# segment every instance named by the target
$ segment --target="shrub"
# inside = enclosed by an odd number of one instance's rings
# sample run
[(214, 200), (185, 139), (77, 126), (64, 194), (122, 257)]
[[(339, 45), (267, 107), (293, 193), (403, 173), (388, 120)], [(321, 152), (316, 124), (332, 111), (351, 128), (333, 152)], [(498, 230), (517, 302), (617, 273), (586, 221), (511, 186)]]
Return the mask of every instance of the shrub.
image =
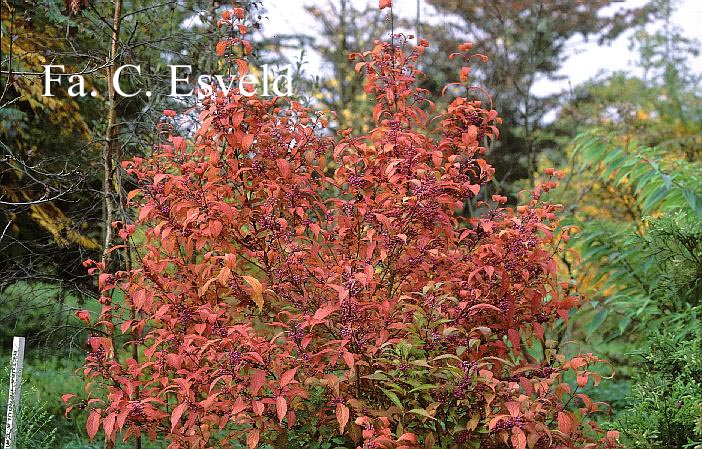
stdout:
[(702, 448), (702, 355), (702, 336), (699, 331), (687, 332), (679, 330), (677, 334), (670, 332), (652, 336), (650, 346), (646, 352), (641, 354), (644, 369), (639, 372), (630, 396), (631, 406), (619, 416), (618, 422), (621, 426), (628, 448)]
[[(135, 224), (121, 224), (120, 235), (126, 240), (138, 228), (146, 233), (145, 245), (131, 249), (138, 262), (132, 270), (110, 273), (99, 263), (102, 312), (94, 321), (87, 312), (79, 315), (96, 326), (86, 363), (88, 431), (92, 438), (101, 428), (109, 441), (144, 434), (169, 440), (169, 449), (273, 446), (352, 447), (512, 447), (517, 448), (614, 447), (617, 434), (600, 432), (590, 415), (604, 408), (580, 392), (590, 380), (597, 384), (601, 377), (589, 369), (600, 360), (590, 353), (567, 360), (545, 336), (545, 329), (582, 301), (569, 283), (558, 283), (553, 255), (561, 245), (554, 237), (559, 206), (542, 202), (540, 193), (555, 186), (553, 178), (532, 192), (529, 202), (515, 209), (504, 207), (505, 196), (477, 202), (483, 213), (467, 219), (456, 213), (466, 201), (475, 200), (495, 171), (483, 158), (487, 144), (497, 137), (498, 113), (467, 97), (455, 97), (444, 111), (436, 112), (425, 90), (416, 86), (418, 60), (428, 43), (411, 48), (404, 35), (394, 35), (391, 42), (378, 42), (372, 51), (350, 56), (364, 75), (376, 126), (368, 135), (356, 136), (344, 129), (337, 140), (324, 132), (330, 118), (292, 101), (219, 93), (204, 101), (198, 130), (191, 143), (174, 134), (148, 158), (136, 158), (125, 165), (141, 186), (129, 195), (138, 216)], [(467, 89), (467, 66), (451, 90)], [(237, 9), (222, 19), (233, 26), (244, 14)], [(469, 43), (451, 57), (469, 61)], [(139, 349), (127, 354), (119, 348), (126, 338)], [(218, 47), (223, 48), (248, 44), (236, 38)], [(239, 75), (248, 68), (244, 59), (238, 59)]]

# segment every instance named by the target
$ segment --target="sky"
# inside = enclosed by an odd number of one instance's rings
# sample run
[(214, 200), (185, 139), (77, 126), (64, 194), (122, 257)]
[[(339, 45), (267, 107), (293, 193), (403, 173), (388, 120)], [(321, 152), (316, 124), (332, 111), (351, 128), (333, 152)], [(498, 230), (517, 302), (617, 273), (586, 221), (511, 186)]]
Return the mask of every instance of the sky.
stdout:
[[(602, 71), (609, 72), (620, 70), (634, 71), (637, 54), (629, 49), (629, 39), (632, 33), (626, 33), (608, 46), (600, 46), (595, 42), (583, 42), (580, 37), (573, 39), (568, 46), (568, 58), (560, 73), (566, 78), (557, 82), (543, 81), (536, 84), (533, 92), (538, 95), (545, 95), (562, 91), (592, 78)], [(290, 34), (300, 33), (314, 35), (313, 21), (304, 9), (304, 5), (326, 4), (327, 0), (264, 0), (268, 19), (263, 23), (266, 34)], [(702, 0), (680, 0), (672, 21), (683, 30), (684, 35), (702, 41)], [(393, 0), (395, 13), (413, 18), (416, 10), (416, 0)], [(316, 54), (308, 54), (306, 58), (306, 70), (308, 74), (323, 72), (324, 68), (321, 59)], [(646, 0), (624, 0), (613, 9), (637, 7), (647, 2)], [(702, 55), (692, 59), (689, 66), (697, 73), (702, 73)], [(368, 4), (377, 5), (377, 0), (352, 0), (353, 4), (361, 8)], [(428, 6), (422, 4), (423, 16), (427, 16)]]

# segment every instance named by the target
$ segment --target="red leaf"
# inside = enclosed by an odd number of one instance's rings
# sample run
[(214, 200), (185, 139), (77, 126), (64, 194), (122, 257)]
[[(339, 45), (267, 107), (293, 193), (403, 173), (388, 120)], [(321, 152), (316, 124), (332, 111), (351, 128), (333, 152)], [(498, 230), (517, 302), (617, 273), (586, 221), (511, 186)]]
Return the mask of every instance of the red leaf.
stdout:
[(253, 134), (246, 134), (242, 139), (241, 145), (244, 150), (248, 150), (252, 145), (253, 144), (254, 136)]
[(101, 417), (98, 411), (95, 410), (90, 413), (86, 423), (86, 427), (87, 433), (91, 442), (97, 433), (100, 426)]
[(380, 0), (379, 3), (379, 9), (382, 9), (380, 10), (390, 7), (392, 7), (392, 0)]
[(348, 352), (344, 352), (343, 357), (344, 360), (349, 368), (349, 369), (353, 370), (354, 368), (354, 355), (351, 353), (347, 351)]
[(519, 332), (515, 330), (510, 328), (509, 330), (508, 328), (508, 338), (511, 343), (513, 347), (516, 351), (520, 351), (521, 349), (521, 338)]
[(338, 306), (334, 304), (329, 304), (331, 305), (324, 306), (318, 309), (315, 313), (313, 317), (316, 320), (322, 320), (324, 319), (336, 310), (338, 309)]
[(187, 403), (181, 403), (174, 409), (171, 415), (170, 422), (171, 420), (171, 432), (173, 432), (185, 410), (187, 407)]
[[(554, 178), (531, 192), (531, 200), (517, 209), (506, 205), (507, 197), (497, 193), (476, 202), (487, 211), (462, 219), (462, 202), (475, 196), (494, 178), (495, 170), (483, 157), (498, 135), (499, 115), (466, 93), (471, 74), (468, 62), (460, 70), (461, 83), (452, 83), (447, 101), (434, 104), (417, 87), (425, 41), (407, 52), (380, 40), (370, 52), (351, 54), (352, 65), (366, 78), (364, 89), (376, 125), (364, 135), (348, 129), (330, 130), (334, 114), (309, 108), (299, 101), (219, 92), (205, 98), (195, 120), (199, 130), (178, 136), (176, 120), (163, 118), (162, 137), (153, 150), (124, 164), (124, 169), (143, 189), (129, 196), (136, 223), (123, 223), (119, 236), (144, 239), (143, 251), (135, 251), (129, 270), (110, 273), (105, 263), (85, 262), (99, 278), (101, 313), (80, 311), (75, 316), (106, 331), (90, 338), (84, 369), (91, 439), (98, 431), (123, 436), (173, 437), (172, 446), (213, 445), (214, 431), (232, 425), (246, 433), (249, 449), (260, 445), (282, 425), (294, 428), (298, 404), (311, 400), (319, 387), (338, 400), (333, 410), (306, 410), (302, 421), (313, 416), (321, 430), (337, 423), (342, 434), (350, 424), (350, 408), (362, 415), (349, 432), (389, 448), (410, 449), (420, 444), (412, 434), (398, 435), (442, 413), (435, 407), (413, 409), (419, 417), (396, 429), (397, 420), (379, 413), (367, 418), (356, 400), (377, 395), (379, 382), (353, 382), (356, 364), (375, 379), (395, 369), (393, 358), (381, 357), (390, 344), (432, 338), (433, 357), (414, 364), (436, 368), (455, 366), (456, 354), (470, 378), (478, 376), (487, 414), (469, 413), (460, 430), (483, 435), (513, 449), (534, 448), (542, 436), (585, 447), (607, 444), (602, 435), (580, 435), (579, 426), (597, 406), (581, 397), (579, 415), (562, 410), (573, 387), (561, 377), (572, 369), (579, 385), (600, 380), (590, 367), (599, 360), (586, 354), (548, 369), (529, 364), (514, 369), (506, 381), (504, 359), (529, 360), (526, 344), (544, 337), (544, 329), (582, 303), (567, 284), (558, 288), (558, 255), (552, 249), (559, 207), (540, 200), (538, 195), (553, 188)], [(218, 24), (233, 32), (218, 45), (217, 53), (228, 55), (240, 78), (249, 68), (241, 53), (252, 49), (245, 39), (244, 9), (225, 12)], [(142, 357), (115, 357), (112, 335), (116, 332), (134, 343)], [(426, 311), (440, 327), (426, 335), (426, 326), (414, 326)], [(419, 437), (426, 449), (439, 446), (435, 434)], [(470, 44), (451, 56), (471, 62)], [(131, 404), (140, 399), (147, 419), (140, 419)], [(501, 426), (524, 415), (526, 426)], [(456, 315), (471, 322), (465, 337)], [(379, 9), (392, 8), (392, 0), (379, 0)], [(549, 400), (534, 403), (528, 398), (546, 394)], [(522, 390), (506, 396), (504, 387)], [(445, 404), (450, 417), (457, 404)], [(65, 394), (69, 406), (79, 402)]]
[(279, 170), (281, 175), (283, 178), (287, 178), (290, 174), (291, 172), (290, 165), (288, 161), (284, 159), (276, 159), (276, 164)]
[(238, 398), (232, 407), (230, 411), (230, 415), (234, 416), (238, 414), (247, 408), (247, 406), (245, 402), (240, 398)]
[(519, 416), (520, 412), (520, 404), (517, 402), (506, 402), (505, 405), (509, 412), (512, 417), (516, 417)]
[(407, 433), (402, 434), (398, 439), (398, 441), (408, 441), (414, 444), (417, 444), (417, 438), (415, 434), (407, 432)]
[(294, 378), (296, 372), (298, 368), (293, 368), (281, 374), (280, 382), (280, 386), (283, 387), (289, 384)]
[(262, 386), (263, 386), (266, 380), (266, 373), (261, 370), (256, 370), (251, 377), (250, 387), (251, 395), (255, 397)]
[(584, 387), (587, 385), (589, 377), (588, 373), (578, 373), (576, 377), (576, 380), (579, 387)]
[(544, 329), (542, 325), (536, 322), (532, 324), (534, 331), (534, 333), (540, 341), (544, 341)]
[(263, 402), (259, 401), (253, 401), (252, 405), (252, 409), (256, 415), (261, 416), (263, 413), (265, 408), (265, 404)]
[(86, 310), (81, 310), (76, 312), (76, 317), (90, 326), (91, 320), (90, 312)]
[(609, 430), (611, 431), (607, 431), (606, 436), (607, 439), (613, 444), (617, 442), (617, 441), (620, 437), (620, 433), (619, 431)]
[(103, 421), (103, 427), (106, 435), (110, 441), (113, 440), (112, 435), (115, 423), (117, 416), (115, 413), (111, 413), (107, 415), (107, 416)]
[(277, 415), (280, 423), (281, 421), (281, 424), (287, 412), (287, 403), (286, 399), (282, 396), (278, 396), (276, 399), (276, 403)]
[(212, 236), (216, 238), (217, 237), (221, 234), (223, 227), (222, 222), (215, 220), (210, 225), (210, 232)]

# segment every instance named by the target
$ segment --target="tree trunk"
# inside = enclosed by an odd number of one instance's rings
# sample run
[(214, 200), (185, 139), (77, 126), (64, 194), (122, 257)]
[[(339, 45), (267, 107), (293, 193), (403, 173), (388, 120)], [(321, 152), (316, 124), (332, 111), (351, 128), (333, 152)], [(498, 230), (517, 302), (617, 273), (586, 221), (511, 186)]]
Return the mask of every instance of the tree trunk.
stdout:
[(104, 239), (102, 261), (107, 268), (111, 259), (110, 250), (114, 236), (112, 225), (115, 215), (115, 201), (117, 196), (113, 181), (114, 173), (114, 157), (119, 145), (119, 130), (116, 124), (117, 119), (116, 106), (116, 93), (113, 78), (116, 70), (119, 48), (119, 39), (122, 11), (122, 0), (115, 0), (114, 5), (112, 31), (108, 61), (107, 73), (108, 93), (108, 113), (105, 143), (103, 151), (103, 162), (104, 174), (103, 185), (104, 207), (105, 211), (104, 218)]
[[(114, 173), (114, 158), (119, 149), (119, 130), (117, 126), (116, 93), (113, 78), (117, 67), (122, 11), (122, 0), (114, 0), (112, 31), (108, 60), (107, 74), (108, 92), (108, 112), (105, 145), (103, 151), (104, 176), (103, 183), (104, 206), (105, 210), (104, 219), (104, 240), (102, 260), (106, 270), (110, 262), (111, 258), (110, 250), (113, 240), (113, 231), (112, 224), (115, 214), (115, 202), (118, 197), (113, 181)], [(106, 435), (104, 449), (114, 449), (115, 445), (113, 441), (108, 440)]]

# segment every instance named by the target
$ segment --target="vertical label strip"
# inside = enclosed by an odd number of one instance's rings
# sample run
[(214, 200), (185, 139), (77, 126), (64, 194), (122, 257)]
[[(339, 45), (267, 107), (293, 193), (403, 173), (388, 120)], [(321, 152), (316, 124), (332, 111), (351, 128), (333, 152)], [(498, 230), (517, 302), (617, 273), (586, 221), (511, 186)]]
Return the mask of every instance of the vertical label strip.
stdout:
[(25, 341), (24, 337), (14, 337), (13, 342), (12, 357), (9, 386), (9, 390), (6, 420), (5, 439), (3, 449), (16, 449), (16, 443), (17, 421), (19, 413), (23, 363), (24, 355)]

